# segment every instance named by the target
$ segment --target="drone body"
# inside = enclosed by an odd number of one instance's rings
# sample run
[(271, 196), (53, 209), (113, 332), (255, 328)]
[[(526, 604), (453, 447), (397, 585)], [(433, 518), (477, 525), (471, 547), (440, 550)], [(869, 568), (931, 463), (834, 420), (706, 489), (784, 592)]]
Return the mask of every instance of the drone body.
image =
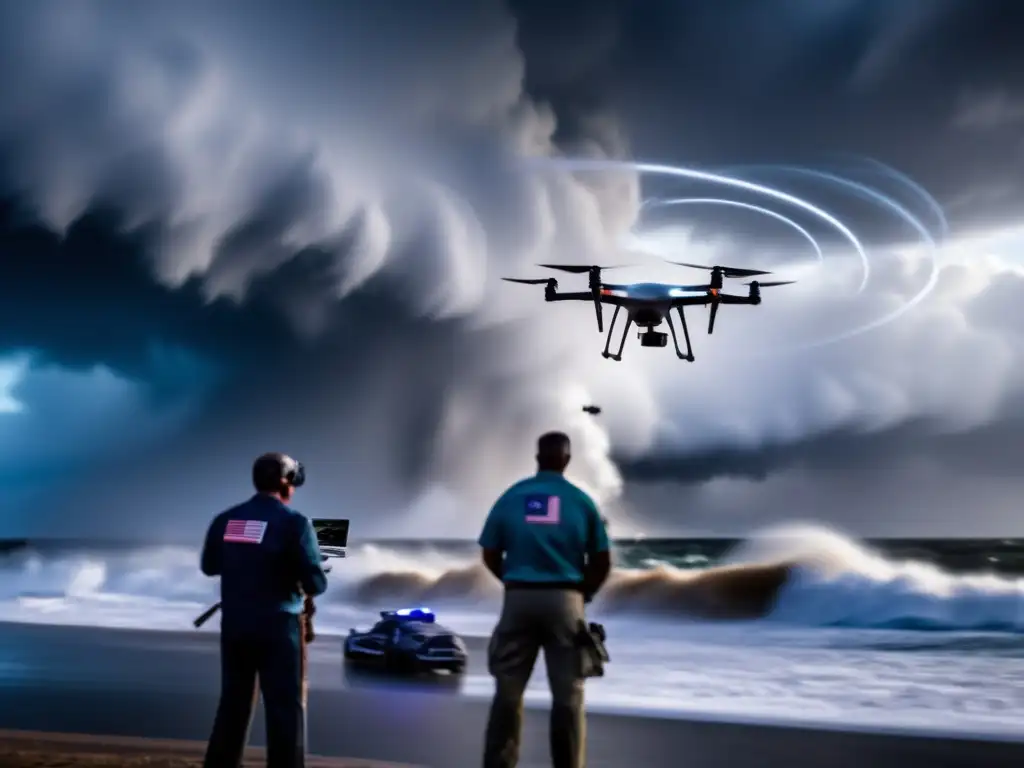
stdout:
[[(613, 284), (601, 282), (601, 270), (610, 267), (542, 264), (542, 267), (578, 274), (587, 273), (589, 277), (589, 291), (558, 293), (558, 282), (554, 278), (542, 279), (502, 278), (510, 282), (545, 285), (545, 301), (586, 301), (594, 303), (599, 333), (603, 331), (603, 304), (615, 306), (603, 354), (605, 358), (620, 361), (628, 332), (633, 324), (638, 325), (641, 347), (666, 347), (669, 334), (654, 330), (665, 322), (672, 337), (677, 357), (690, 362), (694, 361), (684, 309), (688, 306), (711, 306), (708, 333), (712, 335), (719, 306), (723, 304), (739, 304), (760, 305), (762, 288), (788, 284), (793, 281), (759, 283), (755, 280), (747, 284), (750, 292), (745, 296), (723, 293), (724, 279), (765, 275), (765, 271), (672, 262), (679, 265), (712, 271), (709, 283), (696, 285), (680, 285), (657, 283)], [(617, 353), (610, 352), (613, 330), (621, 310), (626, 311), (626, 322)], [(686, 352), (681, 351), (672, 317), (673, 309), (678, 313), (686, 346)]]
[(583, 412), (593, 415), (599, 415), (601, 412), (601, 408), (596, 405), (586, 405), (582, 407)]

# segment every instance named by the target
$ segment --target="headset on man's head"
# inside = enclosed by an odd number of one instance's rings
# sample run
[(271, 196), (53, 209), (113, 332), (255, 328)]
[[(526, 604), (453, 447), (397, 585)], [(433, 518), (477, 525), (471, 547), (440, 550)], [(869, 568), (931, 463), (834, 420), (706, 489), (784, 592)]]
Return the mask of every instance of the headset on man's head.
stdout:
[(253, 464), (253, 474), (254, 482), (259, 488), (259, 482), (256, 478), (261, 477), (267, 480), (276, 476), (283, 482), (295, 488), (302, 486), (305, 481), (305, 470), (303, 464), (287, 454), (279, 452), (273, 452), (260, 455)]
[(287, 483), (296, 488), (302, 486), (305, 481), (305, 471), (302, 463), (289, 456), (284, 455), (282, 459), (283, 478)]

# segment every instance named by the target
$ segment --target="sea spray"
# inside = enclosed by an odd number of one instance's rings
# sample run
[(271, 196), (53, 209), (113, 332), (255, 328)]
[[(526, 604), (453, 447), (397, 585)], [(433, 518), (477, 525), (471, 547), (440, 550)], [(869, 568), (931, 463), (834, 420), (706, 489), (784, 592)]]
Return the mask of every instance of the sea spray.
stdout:
[[(851, 538), (819, 526), (793, 524), (756, 533), (724, 555), (716, 564), (694, 569), (694, 556), (676, 566), (645, 555), (649, 567), (617, 568), (592, 608), (597, 615), (652, 616), (678, 620), (738, 619), (806, 626), (1024, 631), (1024, 579), (990, 574), (953, 574), (927, 562), (892, 559)], [(184, 547), (149, 547), (100, 550), (83, 547), (68, 551), (31, 548), (0, 557), (0, 601), (45, 597), (75, 602), (79, 611), (89, 611), (89, 600), (117, 600), (137, 606), (201, 605), (216, 598), (217, 582), (199, 574), (196, 550)], [(320, 604), (344, 611), (345, 615), (369, 615), (388, 606), (426, 603), (445, 610), (493, 618), (500, 604), (501, 588), (480, 564), (476, 550), (471, 544), (390, 545), (379, 543), (350, 546), (349, 557), (330, 576), (330, 587)], [(139, 625), (147, 626), (152, 618), (140, 614)]]

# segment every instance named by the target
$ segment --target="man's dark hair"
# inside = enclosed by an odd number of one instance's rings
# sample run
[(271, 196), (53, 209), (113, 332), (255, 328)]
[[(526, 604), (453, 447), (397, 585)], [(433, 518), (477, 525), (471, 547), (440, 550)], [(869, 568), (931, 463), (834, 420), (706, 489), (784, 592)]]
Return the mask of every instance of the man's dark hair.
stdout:
[(274, 493), (282, 490), (282, 486), (286, 471), (284, 454), (279, 453), (266, 453), (257, 458), (253, 465), (252, 472), (252, 481), (257, 492), (264, 493)]
[(571, 443), (569, 437), (561, 432), (549, 432), (544, 434), (538, 439), (536, 460), (539, 470), (546, 471), (563, 472), (568, 464), (571, 457)]

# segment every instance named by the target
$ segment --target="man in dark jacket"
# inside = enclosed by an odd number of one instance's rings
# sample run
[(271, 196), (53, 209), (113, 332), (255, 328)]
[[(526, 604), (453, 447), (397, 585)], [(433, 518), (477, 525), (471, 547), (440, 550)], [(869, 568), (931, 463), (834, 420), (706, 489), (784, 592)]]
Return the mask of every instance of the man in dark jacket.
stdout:
[(259, 457), (253, 465), (252, 479), (257, 493), (247, 501), (216, 516), (208, 529), (201, 558), (203, 574), (221, 577), (221, 696), (204, 763), (205, 768), (235, 768), (239, 766), (249, 733), (258, 681), (266, 714), (267, 760), (268, 768), (302, 768), (305, 756), (304, 640), (301, 617), (305, 601), (323, 593), (328, 585), (311, 520), (287, 506), (296, 488), (304, 483), (303, 465), (286, 455), (272, 452)]

